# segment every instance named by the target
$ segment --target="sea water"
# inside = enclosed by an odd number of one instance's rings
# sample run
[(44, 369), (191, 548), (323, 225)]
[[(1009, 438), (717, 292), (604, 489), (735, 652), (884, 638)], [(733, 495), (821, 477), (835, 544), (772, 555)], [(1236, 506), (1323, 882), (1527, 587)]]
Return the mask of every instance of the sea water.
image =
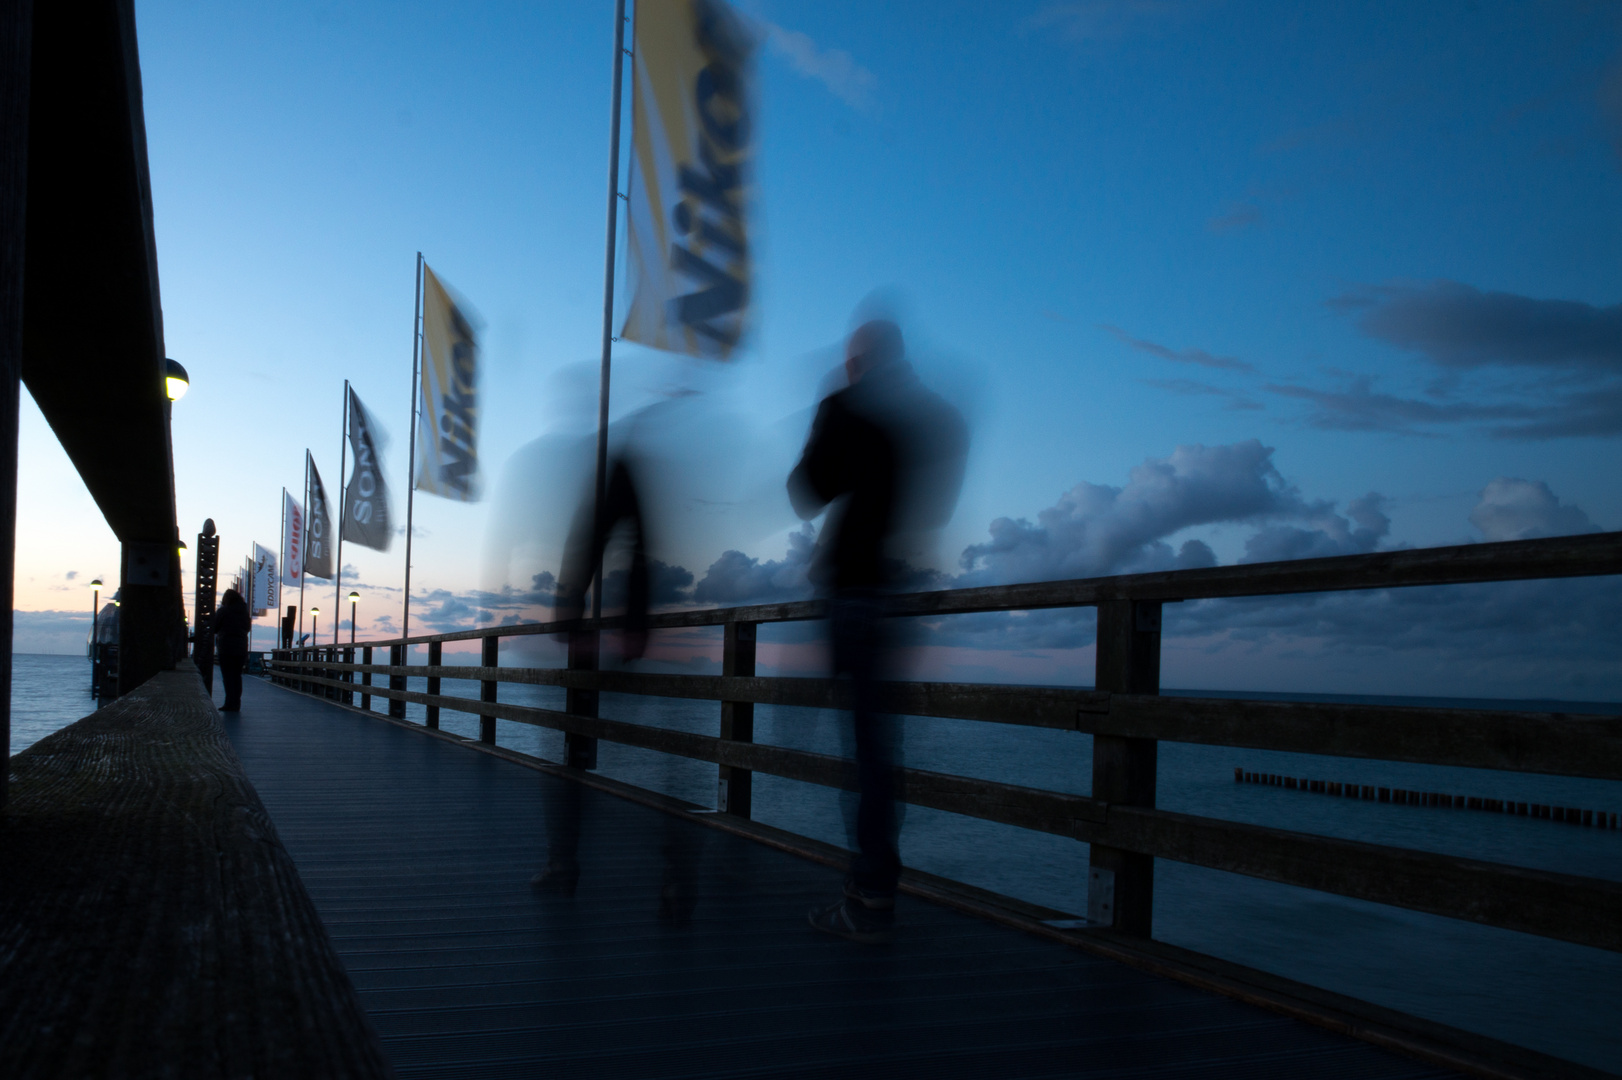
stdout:
[[(1154, 934), (1160, 940), (1601, 1068), (1622, 1064), (1622, 957), (1615, 953), (1156, 859)], [(1491, 813), (1379, 803), (1234, 782), (1233, 768), (1299, 777), (1622, 812), (1622, 783), (1162, 742), (1158, 748), (1158, 806), (1169, 810), (1605, 879), (1622, 880), (1622, 832)], [(1074, 841), (924, 808), (905, 808), (901, 851), (909, 866), (1072, 913), (1086, 912), (1087, 846)], [(1078, 794), (1090, 793), (1091, 738), (1078, 733), (932, 718), (904, 719), (904, 759), (908, 766)], [(19, 654), (13, 657), (12, 749), (14, 753), (92, 710), (87, 659)], [(756, 773), (753, 817), (765, 823), (845, 847), (849, 794)], [(602, 742), (598, 767), (601, 774), (710, 807), (716, 800), (715, 765)], [(850, 754), (848, 718), (836, 711), (756, 706), (755, 741), (822, 753)], [(604, 693), (599, 708), (605, 717), (710, 735), (717, 733), (717, 703)], [(1619, 704), (1252, 694), (1164, 691), (1171, 694), (1622, 714)], [(554, 761), (562, 758), (562, 733), (498, 720), (497, 744)], [(501, 684), (502, 701), (562, 709), (564, 693), (558, 688)], [(476, 738), (477, 716), (442, 710), (442, 729)], [(444, 679), (442, 693), (476, 699), (479, 682)], [(422, 724), (424, 707), (411, 704), (406, 718)]]

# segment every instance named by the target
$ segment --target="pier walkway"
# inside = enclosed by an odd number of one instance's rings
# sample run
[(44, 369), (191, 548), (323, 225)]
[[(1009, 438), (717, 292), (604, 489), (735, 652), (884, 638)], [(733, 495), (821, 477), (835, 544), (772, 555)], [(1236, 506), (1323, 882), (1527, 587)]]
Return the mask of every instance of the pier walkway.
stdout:
[[(569, 780), (431, 734), (249, 678), (240, 715), (225, 714), (225, 728), (300, 874), (399, 1076), (730, 1077), (734, 1076), (1129, 1077), (1434, 1077), (1454, 1074), (1341, 1035), (912, 897), (900, 897), (898, 941), (887, 947), (863, 947), (816, 933), (804, 920), (808, 908), (838, 895), (839, 872), (750, 839), (591, 788), (582, 789), (581, 877), (574, 897), (538, 895), (528, 881), (545, 858), (547, 801)], [(693, 899), (690, 916), (664, 899), (673, 880)]]

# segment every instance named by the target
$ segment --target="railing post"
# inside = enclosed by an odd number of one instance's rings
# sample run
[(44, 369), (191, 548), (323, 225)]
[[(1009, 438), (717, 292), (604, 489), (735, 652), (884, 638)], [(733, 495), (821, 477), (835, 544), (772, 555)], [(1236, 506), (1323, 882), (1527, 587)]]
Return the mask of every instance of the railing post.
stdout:
[[(373, 661), (373, 649), (370, 645), (362, 649), (362, 661), (364, 665), (371, 665)], [(371, 705), (371, 695), (363, 689), (361, 697), (361, 710), (370, 711)], [(362, 686), (369, 688), (372, 683), (372, 673), (368, 671), (362, 674)]]
[[(724, 625), (722, 676), (751, 677), (755, 675), (757, 624), (745, 622), (730, 622)], [(750, 818), (752, 809), (752, 771), (720, 765), (716, 809), (744, 818)], [(753, 742), (753, 703), (723, 700), (721, 706), (720, 738), (727, 740)]]
[[(567, 665), (570, 670), (597, 670), (597, 647), (601, 631), (593, 630), (588, 632), (578, 632), (570, 634)], [(582, 769), (595, 769), (597, 764), (597, 739), (566, 731), (564, 743), (564, 764), (570, 767)], [(565, 711), (572, 715), (595, 718), (598, 714), (598, 691), (584, 689), (567, 688)]]
[[(355, 648), (346, 646), (342, 651), (342, 662), (352, 668), (355, 658)], [(343, 699), (345, 704), (352, 707), (354, 703), (354, 690), (346, 689), (343, 693)], [(355, 680), (355, 674), (353, 670), (346, 670), (342, 676), (343, 681), (352, 685)]]
[[(1095, 688), (1100, 691), (1127, 694), (1159, 694), (1161, 607), (1160, 601), (1107, 600), (1098, 604)], [(1145, 938), (1152, 936), (1153, 856), (1093, 844), (1090, 853), (1088, 919), (1107, 924), (1119, 932)], [(1152, 739), (1094, 735), (1092, 796), (1110, 803), (1151, 808), (1156, 804), (1157, 742)]]
[[(493, 669), (499, 666), (499, 637), (492, 635), (483, 639), (482, 654), (482, 666)], [(494, 746), (496, 740), (496, 716), (480, 715), (480, 742)], [(480, 700), (484, 702), (496, 702), (499, 683), (494, 678), (481, 681), (481, 693)]]
[[(406, 646), (402, 644), (390, 646), (390, 665), (396, 667), (404, 666), (406, 659)], [(404, 719), (406, 714), (406, 702), (399, 699), (389, 699), (388, 715), (393, 718)], [(390, 674), (389, 681), (389, 689), (403, 691), (407, 689), (407, 677), (402, 674)]]
[[(442, 642), (429, 642), (427, 664), (432, 667), (442, 666)], [(440, 708), (436, 705), (427, 705), (425, 724), (430, 729), (438, 729), (440, 725)], [(441, 677), (432, 675), (427, 678), (427, 693), (432, 696), (441, 694)]]

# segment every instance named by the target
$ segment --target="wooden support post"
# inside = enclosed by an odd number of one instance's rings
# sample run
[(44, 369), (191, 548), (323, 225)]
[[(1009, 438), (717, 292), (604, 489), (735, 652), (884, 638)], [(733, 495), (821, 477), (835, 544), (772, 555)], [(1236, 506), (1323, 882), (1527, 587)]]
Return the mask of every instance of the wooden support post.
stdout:
[[(370, 645), (362, 649), (362, 664), (370, 666), (373, 662), (373, 649)], [(371, 705), (371, 695), (364, 689), (361, 696), (361, 710), (370, 711)], [(372, 685), (372, 673), (368, 671), (362, 674), (362, 686), (368, 688)]]
[[(1157, 601), (1110, 600), (1099, 602), (1095, 686), (1098, 691), (1127, 694), (1159, 694), (1161, 603)], [(1146, 938), (1152, 936), (1153, 856), (1093, 844), (1090, 853), (1088, 917), (1123, 933)], [(1150, 739), (1098, 735), (1093, 738), (1092, 796), (1107, 802), (1138, 807), (1154, 807), (1157, 769), (1157, 741)]]
[[(342, 654), (342, 662), (347, 665), (353, 665), (355, 660), (355, 647), (343, 647)], [(355, 695), (353, 689), (345, 689), (344, 694), (344, 703), (353, 707)], [(355, 681), (355, 673), (350, 669), (343, 674), (343, 681), (352, 685)]]
[[(597, 648), (601, 632), (595, 630), (570, 634), (567, 665), (570, 670), (597, 670)], [(572, 768), (595, 769), (597, 764), (597, 739), (565, 732), (564, 764)], [(573, 715), (594, 718), (598, 716), (598, 691), (569, 688), (566, 692), (565, 711)]]
[[(482, 665), (487, 668), (495, 668), (499, 666), (499, 637), (493, 635), (483, 639), (482, 656)], [(480, 715), (480, 742), (494, 746), (496, 740), (496, 716)], [(481, 681), (481, 702), (496, 702), (499, 683), (494, 678)]]
[[(751, 677), (755, 675), (757, 631), (757, 623), (733, 622), (724, 625), (722, 676)], [(716, 809), (748, 819), (752, 811), (752, 771), (720, 765)], [(720, 738), (741, 742), (753, 742), (754, 703), (722, 700)]]
[(125, 541), (121, 546), (122, 564), (120, 603), (118, 610), (118, 694), (123, 695), (143, 684), (160, 671), (175, 669), (176, 608), (179, 595), (178, 580), (171, 575), (175, 552), (175, 540), (160, 542)]
[[(406, 645), (401, 644), (390, 646), (390, 665), (397, 667), (404, 666), (406, 662)], [(391, 718), (402, 719), (406, 716), (406, 702), (398, 699), (389, 699), (388, 714)], [(389, 689), (402, 691), (408, 689), (407, 678), (404, 674), (390, 674), (389, 679)]]
[[(434, 667), (442, 665), (442, 643), (437, 641), (429, 643), (427, 664)], [(430, 729), (438, 729), (440, 725), (440, 708), (435, 705), (427, 705), (425, 724)], [(427, 681), (427, 694), (432, 695), (439, 695), (441, 691), (441, 679), (437, 676), (428, 676)]]
[[(0, 762), (9, 761), (13, 622), (14, 573), (20, 377), (22, 363), (27, 174), (33, 3), (6, 3), (0, 16), (0, 130), (6, 134), (0, 140)], [(10, 767), (0, 767), (0, 811), (5, 803)]]

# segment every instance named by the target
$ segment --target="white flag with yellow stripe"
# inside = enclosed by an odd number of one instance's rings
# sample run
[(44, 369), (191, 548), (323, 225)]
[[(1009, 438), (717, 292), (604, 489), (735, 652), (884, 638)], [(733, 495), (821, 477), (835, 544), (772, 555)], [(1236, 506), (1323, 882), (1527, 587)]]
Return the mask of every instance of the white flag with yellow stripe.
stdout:
[(639, 0), (635, 14), (632, 178), (628, 214), (628, 279), (633, 291), (621, 337), (660, 349), (715, 359), (729, 359), (746, 332), (750, 314), (751, 266), (746, 216), (754, 142), (751, 120), (753, 39), (738, 19), (721, 0)]

